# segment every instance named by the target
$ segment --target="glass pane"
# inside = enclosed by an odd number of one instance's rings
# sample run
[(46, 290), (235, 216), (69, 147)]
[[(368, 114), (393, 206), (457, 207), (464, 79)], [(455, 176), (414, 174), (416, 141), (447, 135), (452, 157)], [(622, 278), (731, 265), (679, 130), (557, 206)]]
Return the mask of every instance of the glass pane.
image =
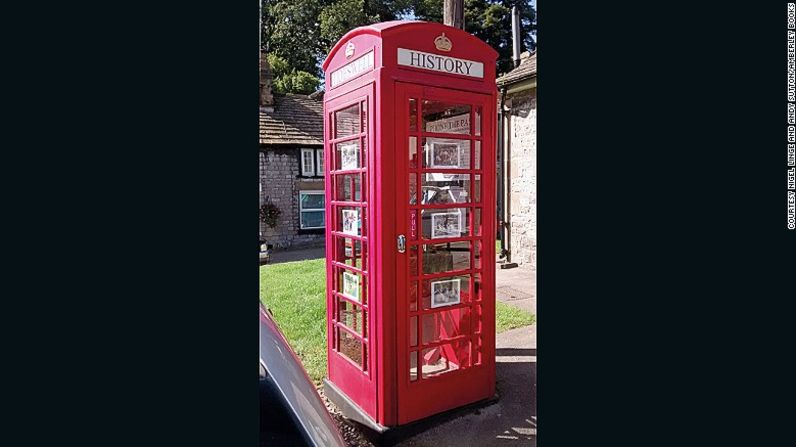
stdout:
[(462, 237), (468, 236), (469, 232), (469, 217), (467, 208), (451, 208), (447, 209), (434, 209), (421, 211), (422, 228), (422, 236), (426, 239), (432, 239)]
[(351, 360), (361, 368), (363, 367), (362, 354), (362, 341), (358, 339), (344, 330), (337, 328), (339, 348), (339, 352)]
[(417, 136), (410, 136), (408, 145), (409, 163), (409, 168), (412, 169), (417, 168), (418, 164)]
[(418, 249), (417, 245), (409, 246), (409, 275), (413, 277), (418, 276)]
[(472, 347), (473, 365), (480, 365), (482, 362), (482, 353), (483, 339), (481, 336), (473, 337), (474, 342)]
[(336, 237), (337, 244), (336, 257), (336, 261), (359, 269), (363, 269), (363, 260), (365, 257), (362, 247), (362, 243), (358, 240), (347, 238)]
[(424, 132), (430, 132), (445, 133), (470, 134), (470, 105), (465, 105), (453, 104), (448, 102), (429, 100), (423, 100), (423, 106), (422, 117), (424, 125)]
[(435, 244), (423, 244), (423, 274), (429, 274), (438, 273), (450, 271), (470, 269), (470, 243), (466, 241)]
[(464, 203), (470, 202), (469, 192), (471, 176), (466, 174), (456, 174), (429, 173), (421, 175), (422, 180), (421, 184), (422, 192), (422, 204), (441, 204)]
[(365, 291), (366, 290), (363, 276), (359, 273), (357, 273), (343, 269), (337, 268), (337, 281), (338, 287), (337, 291), (341, 294), (352, 300), (363, 304), (367, 304)]
[(301, 152), (302, 156), (302, 175), (307, 176), (311, 176), (315, 175), (313, 159), (314, 155), (314, 151), (308, 150), (304, 150)]
[(416, 381), (418, 376), (417, 365), (417, 356), (418, 352), (413, 350), (410, 354), (409, 371), (410, 381)]
[(480, 301), (482, 298), (482, 275), (476, 272), (473, 279), (473, 299), (476, 301)]
[(301, 228), (305, 229), (310, 228), (321, 228), (325, 226), (325, 216), (324, 211), (306, 211), (301, 213), (300, 217), (301, 219)]
[(418, 281), (410, 281), (409, 290), (409, 310), (412, 312), (417, 311), (417, 287)]
[(337, 230), (344, 233), (363, 237), (366, 224), (363, 218), (364, 216), (362, 208), (356, 207), (339, 207), (338, 222), (338, 226)]
[(409, 131), (417, 131), (417, 100), (413, 98), (409, 100)]
[(474, 175), (475, 179), (473, 187), (473, 190), (474, 202), (479, 203), (481, 200), (481, 175)]
[(360, 174), (347, 174), (336, 176), (336, 200), (343, 201), (362, 201), (362, 183)]
[(304, 193), (300, 193), (301, 207), (302, 210), (311, 209), (324, 209), (325, 205), (325, 196), (323, 193), (315, 194)]
[(409, 173), (409, 182), (408, 186), (409, 194), (409, 205), (415, 205), (417, 200), (417, 174), (413, 173)]
[(474, 133), (477, 137), (481, 135), (481, 125), (482, 107), (480, 106), (476, 106), (475, 111), (475, 120)]
[(335, 112), (335, 138), (339, 138), (358, 133), (360, 133), (359, 106), (355, 104), (347, 108)]
[(337, 170), (348, 170), (357, 169), (361, 167), (360, 163), (359, 144), (358, 140), (352, 140), (350, 141), (342, 142), (335, 145), (336, 166)]
[(368, 126), (368, 106), (367, 101), (362, 101), (361, 104), (361, 131), (363, 132), (367, 132)]
[(423, 148), (424, 152), (423, 159), (424, 167), (428, 168), (449, 169), (470, 169), (470, 141), (466, 140), (435, 138), (423, 138)]
[(481, 142), (476, 140), (475, 145), (475, 155), (474, 168), (477, 169), (481, 169)]
[(474, 215), (474, 224), (473, 235), (477, 236), (481, 236), (482, 232), (481, 217), (481, 208), (475, 208)]
[(469, 275), (455, 276), (423, 281), (421, 298), (423, 309), (430, 309), (456, 305), (462, 303), (467, 303), (470, 301), (469, 286), (470, 279)]
[(477, 304), (472, 307), (472, 328), (474, 333), (478, 334), (483, 331), (483, 305)]
[(475, 244), (474, 260), (475, 264), (475, 268), (478, 269), (482, 267), (482, 261), (481, 257), (482, 251), (481, 249), (482, 245), (481, 241), (476, 241)]
[(422, 372), (422, 378), (425, 379), (455, 371), (460, 369), (469, 367), (470, 357), (470, 344), (467, 340), (450, 343), (432, 348), (424, 349), (421, 354)]
[(410, 346), (417, 346), (418, 339), (417, 334), (417, 323), (418, 317), (413, 315), (410, 319), (409, 329), (410, 337)]
[(424, 345), (465, 335), (469, 335), (470, 331), (469, 307), (462, 308), (452, 309), (425, 315), (422, 316), (422, 342)]
[(338, 297), (338, 313), (337, 320), (361, 336), (366, 332), (364, 325), (366, 320), (364, 316), (364, 312), (362, 308), (352, 303), (348, 302), (343, 299)]

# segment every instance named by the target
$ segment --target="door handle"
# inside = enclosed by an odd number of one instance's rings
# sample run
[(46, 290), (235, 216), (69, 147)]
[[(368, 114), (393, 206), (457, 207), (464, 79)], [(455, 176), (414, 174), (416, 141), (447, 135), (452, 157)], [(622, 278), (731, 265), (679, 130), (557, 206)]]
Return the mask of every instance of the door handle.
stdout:
[(401, 253), (405, 253), (406, 245), (406, 239), (404, 235), (399, 235), (397, 238), (397, 244), (398, 252)]

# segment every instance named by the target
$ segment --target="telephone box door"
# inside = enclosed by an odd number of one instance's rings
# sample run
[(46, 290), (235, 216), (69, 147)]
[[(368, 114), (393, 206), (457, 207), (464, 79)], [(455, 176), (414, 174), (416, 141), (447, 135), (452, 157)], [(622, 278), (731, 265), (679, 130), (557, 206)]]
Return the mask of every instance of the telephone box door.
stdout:
[(495, 165), (493, 141), (495, 107), (492, 96), (398, 82), (396, 93), (396, 149), (400, 151), (396, 167), (398, 231), (405, 239), (405, 250), (397, 262), (398, 368), (398, 423), (402, 424), (494, 395), (494, 277)]
[(326, 105), (326, 146), (325, 151), (326, 203), (328, 372), (330, 380), (374, 418), (376, 414), (376, 396), (375, 351), (373, 332), (374, 327), (372, 290), (373, 278), (371, 207), (372, 179), (370, 175), (372, 165), (373, 91), (373, 85), (369, 84), (330, 101)]

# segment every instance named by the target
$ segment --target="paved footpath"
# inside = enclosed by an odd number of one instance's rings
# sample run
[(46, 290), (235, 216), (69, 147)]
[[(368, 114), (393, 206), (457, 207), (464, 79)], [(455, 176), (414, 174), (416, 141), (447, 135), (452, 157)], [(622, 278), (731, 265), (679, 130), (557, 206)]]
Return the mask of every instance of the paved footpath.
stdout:
[[(496, 361), (497, 389), (500, 397), (497, 403), (430, 429), (398, 444), (403, 447), (476, 446), (536, 446), (536, 324), (507, 331), (496, 336)], [(535, 272), (526, 267), (505, 270), (497, 269), (496, 287), (498, 300), (536, 313)]]

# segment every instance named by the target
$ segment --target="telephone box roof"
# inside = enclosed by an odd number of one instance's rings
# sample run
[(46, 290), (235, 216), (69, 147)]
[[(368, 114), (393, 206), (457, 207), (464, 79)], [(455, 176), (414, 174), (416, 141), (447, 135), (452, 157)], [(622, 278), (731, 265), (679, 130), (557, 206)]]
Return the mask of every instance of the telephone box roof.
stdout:
[(408, 21), (404, 20), (397, 20), (368, 25), (356, 28), (348, 32), (336, 43), (327, 56), (322, 65), (322, 68), (325, 72), (334, 55), (351, 39), (356, 36), (364, 34), (370, 34), (378, 37), (382, 39), (393, 37), (400, 34), (410, 32), (418, 27), (433, 28), (438, 28), (440, 33), (444, 32), (452, 38), (468, 40), (474, 42), (482, 47), (492, 58), (497, 59), (498, 53), (491, 47), (473, 35), (462, 30), (439, 23), (413, 20)]

